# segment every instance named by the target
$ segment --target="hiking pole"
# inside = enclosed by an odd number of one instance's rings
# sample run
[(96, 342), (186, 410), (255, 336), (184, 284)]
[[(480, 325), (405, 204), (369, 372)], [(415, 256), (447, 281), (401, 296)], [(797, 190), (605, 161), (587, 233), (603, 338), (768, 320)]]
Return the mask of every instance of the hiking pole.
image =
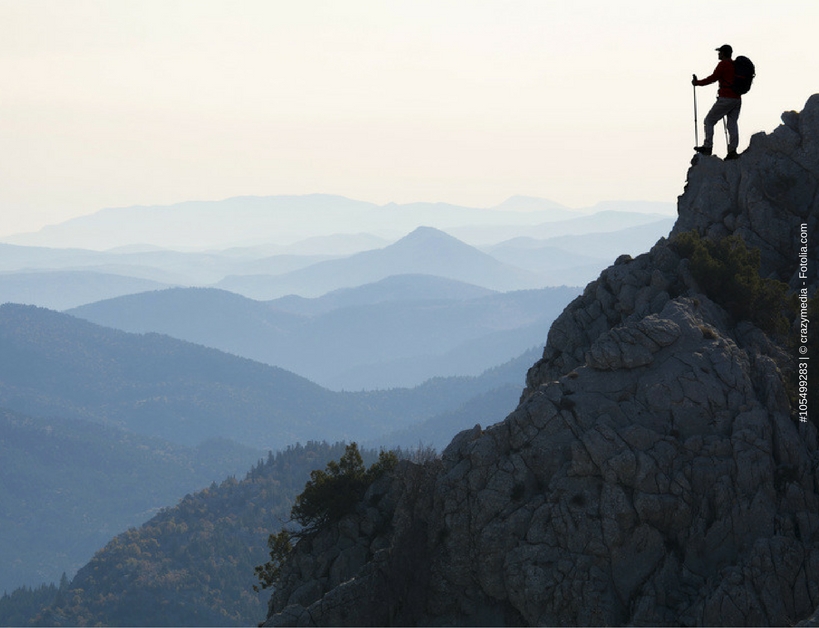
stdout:
[(723, 120), (725, 138), (726, 144), (726, 150), (729, 145), (729, 136), (727, 128), (727, 116), (722, 118), (722, 122)]
[[(695, 146), (698, 146), (698, 132), (697, 109), (696, 85), (693, 85), (694, 114), (695, 138)], [(693, 75), (694, 80), (696, 80), (696, 75)]]

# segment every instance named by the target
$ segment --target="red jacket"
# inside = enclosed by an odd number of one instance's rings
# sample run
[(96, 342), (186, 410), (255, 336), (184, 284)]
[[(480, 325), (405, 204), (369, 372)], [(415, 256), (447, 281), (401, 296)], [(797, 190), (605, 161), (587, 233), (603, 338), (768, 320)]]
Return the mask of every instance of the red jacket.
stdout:
[(719, 81), (718, 97), (722, 97), (738, 99), (742, 97), (732, 90), (732, 86), (734, 81), (735, 73), (733, 61), (729, 59), (724, 59), (719, 62), (714, 71), (709, 77), (696, 81), (696, 85), (703, 86)]

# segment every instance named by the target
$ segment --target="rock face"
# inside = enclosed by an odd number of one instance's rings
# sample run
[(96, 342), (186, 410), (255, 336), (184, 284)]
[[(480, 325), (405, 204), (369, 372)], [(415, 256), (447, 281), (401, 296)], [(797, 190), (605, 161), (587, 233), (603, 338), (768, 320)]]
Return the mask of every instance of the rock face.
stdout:
[[(552, 325), (542, 359), (530, 369), (519, 406), (501, 423), (460, 433), (435, 464), (404, 464), (374, 485), (355, 513), (298, 545), (271, 602), (267, 625), (365, 625), (370, 624), (497, 625), (790, 625), (811, 616), (819, 605), (819, 458), (815, 426), (795, 419), (788, 392), (796, 352), (746, 321), (737, 321), (702, 293), (683, 259), (662, 239), (651, 251), (634, 259), (623, 257), (591, 283)], [(714, 157), (694, 157), (672, 235), (693, 229), (713, 240), (735, 233), (761, 252), (761, 273), (813, 294), (819, 286), (815, 267), (819, 259), (819, 95), (815, 95), (801, 113), (789, 112), (772, 135), (757, 134), (739, 160), (725, 163)], [(808, 279), (800, 278), (799, 255), (804, 236), (810, 249)]]

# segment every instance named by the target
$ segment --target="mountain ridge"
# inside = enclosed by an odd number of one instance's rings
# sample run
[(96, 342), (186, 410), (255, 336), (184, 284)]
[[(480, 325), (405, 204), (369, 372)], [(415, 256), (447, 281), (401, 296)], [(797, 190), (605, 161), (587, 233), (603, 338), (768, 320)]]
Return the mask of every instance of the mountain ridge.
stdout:
[[(211, 437), (228, 437), (255, 447), (276, 449), (323, 432), (331, 439), (343, 440), (353, 434), (336, 423), (346, 415), (360, 418), (360, 428), (378, 433), (389, 411), (372, 408), (372, 400), (328, 391), (287, 371), (153, 333), (142, 335), (124, 333), (42, 308), (7, 304), (0, 306), (0, 347), (5, 358), (0, 364), (0, 406), (31, 415), (55, 415), (121, 424), (140, 433), (158, 436), (176, 443), (194, 445)], [(190, 423), (188, 403), (197, 408), (197, 423)], [(204, 390), (209, 391), (210, 399), (198, 399)], [(234, 417), (229, 429), (225, 421), (225, 415)], [(301, 417), (299, 421), (290, 421), (294, 415)]]
[[(480, 208), (438, 203), (377, 204), (336, 195), (314, 194), (297, 196), (241, 196), (215, 201), (187, 201), (170, 205), (135, 206), (107, 208), (54, 225), (49, 225), (35, 232), (4, 237), (2, 241), (15, 244), (73, 246), (92, 249), (99, 248), (101, 237), (107, 248), (138, 244), (168, 247), (193, 247), (216, 248), (252, 246), (270, 241), (286, 244), (311, 237), (368, 232), (380, 237), (394, 238), (422, 224), (428, 224), (443, 229), (473, 224), (509, 224), (528, 225), (587, 213), (586, 209), (574, 210), (548, 200), (528, 197), (513, 197), (494, 207)], [(624, 205), (640, 205), (641, 211), (669, 205), (642, 201)], [(197, 223), (197, 234), (194, 240), (189, 227)]]
[[(6, 304), (0, 307), (0, 406), (27, 415), (78, 418), (116, 425), (185, 445), (194, 445), (211, 438), (225, 437), (255, 448), (274, 449), (320, 437), (329, 441), (372, 438), (452, 409), (485, 389), (489, 380), (471, 377), (434, 378), (415, 388), (336, 393), (285, 370), (155, 333), (135, 334), (100, 326), (73, 316), (33, 306)], [(493, 384), (523, 382), (522, 375)]]
[(465, 282), (499, 291), (543, 287), (544, 281), (535, 273), (507, 265), (442, 231), (431, 227), (419, 227), (394, 243), (383, 248), (357, 253), (345, 258), (325, 261), (286, 274), (273, 276), (261, 275), (229, 276), (214, 285), (259, 300), (268, 300), (291, 294), (314, 297), (336, 289), (372, 283), (392, 275), (411, 274), (429, 274)]
[[(314, 299), (288, 297), (266, 302), (254, 301), (231, 292), (208, 288), (178, 288), (121, 297), (73, 309), (67, 313), (96, 323), (135, 333), (156, 332), (286, 369), (332, 390), (368, 390), (415, 386), (432, 377), (474, 375), (518, 355), (538, 343), (541, 333), (578, 290), (571, 288), (550, 288), (528, 291), (499, 293), (464, 283), (428, 276), (392, 276), (379, 282), (333, 292)], [(441, 356), (471, 345), (475, 356), (441, 362)], [(499, 333), (507, 339), (505, 346), (496, 340)]]

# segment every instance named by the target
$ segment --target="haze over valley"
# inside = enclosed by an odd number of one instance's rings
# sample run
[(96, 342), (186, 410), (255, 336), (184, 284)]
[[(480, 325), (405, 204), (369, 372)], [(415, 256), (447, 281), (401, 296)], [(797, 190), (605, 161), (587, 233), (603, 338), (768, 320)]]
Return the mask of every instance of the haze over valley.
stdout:
[(611, 203), (575, 211), (541, 199), (515, 197), (493, 209), (476, 209), (433, 203), (382, 207), (338, 197), (315, 195), (304, 197), (241, 198), (161, 207), (109, 209), (9, 239), (0, 246), (0, 302), (32, 304), (68, 313), (129, 332), (158, 332), (290, 370), (328, 388), (352, 390), (415, 386), (435, 376), (474, 376), (542, 343), (547, 327), (564, 305), (613, 258), (621, 254), (637, 254), (669, 231), (673, 207), (662, 203)]
[[(551, 322), (614, 255), (639, 253), (669, 232), (672, 206), (660, 203), (618, 203), (575, 211), (541, 199), (515, 197), (498, 207), (482, 210), (435, 203), (382, 207), (338, 197), (315, 195), (304, 197), (237, 198), (218, 202), (105, 210), (31, 233), (4, 238), (0, 251), (0, 407), (4, 408), (5, 458), (3, 485), (12, 486), (26, 473), (42, 480), (23, 482), (34, 499), (3, 499), (2, 515), (15, 531), (4, 538), (2, 589), (57, 581), (62, 571), (71, 575), (109, 538), (194, 490), (245, 470), (266, 452), (312, 441), (358, 441), (370, 447), (444, 447), (461, 428), (499, 420), (520, 394), (527, 369), (538, 357)], [(59, 526), (47, 526), (64, 502), (50, 496), (74, 496), (73, 514)], [(119, 492), (122, 474), (163, 490)], [(151, 480), (163, 468), (176, 482)], [(121, 461), (119, 474), (106, 447)], [(86, 530), (82, 521), (99, 521)]]

